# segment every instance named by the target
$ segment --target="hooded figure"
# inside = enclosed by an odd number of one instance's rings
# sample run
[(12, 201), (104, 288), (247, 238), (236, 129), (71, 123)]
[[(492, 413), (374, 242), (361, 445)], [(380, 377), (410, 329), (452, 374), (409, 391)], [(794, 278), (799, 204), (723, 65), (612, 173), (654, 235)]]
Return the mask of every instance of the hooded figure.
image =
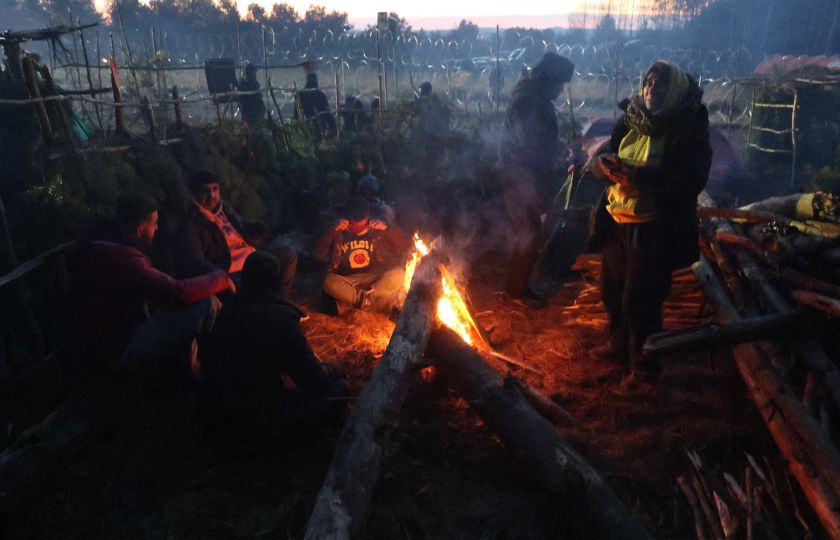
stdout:
[(631, 373), (622, 383), (617, 392), (630, 392), (648, 387), (661, 370), (658, 364), (641, 358), (642, 347), (648, 336), (662, 329), (662, 304), (670, 292), (672, 271), (690, 264), (698, 258), (696, 199), (708, 180), (712, 152), (709, 142), (707, 108), (701, 103), (702, 91), (697, 82), (677, 65), (661, 60), (654, 63), (645, 74), (639, 94), (623, 101), (620, 105), (624, 112), (614, 127), (610, 143), (610, 153), (600, 155), (594, 168), (594, 175), (610, 182), (595, 210), (589, 250), (602, 252), (601, 295), (609, 316), (609, 343), (591, 352), (597, 358), (618, 358), (629, 356)]
[(307, 73), (305, 89), (298, 92), (298, 96), (300, 107), (300, 114), (312, 123), (316, 141), (320, 141), (323, 137), (331, 137), (335, 135), (337, 126), (326, 96), (324, 92), (319, 89), (318, 79), (316, 73)]
[(560, 139), (553, 101), (558, 97), (565, 83), (571, 81), (575, 66), (567, 59), (554, 53), (546, 53), (530, 74), (522, 77), (512, 90), (511, 101), (505, 117), (503, 138), (500, 146), (499, 159), (505, 181), (504, 204), (513, 238), (510, 243), (512, 247), (511, 260), (508, 272), (506, 290), (510, 296), (534, 297), (528, 285), (531, 269), (537, 258), (540, 244), (541, 226), (540, 216), (545, 210), (566, 175), (566, 150)]

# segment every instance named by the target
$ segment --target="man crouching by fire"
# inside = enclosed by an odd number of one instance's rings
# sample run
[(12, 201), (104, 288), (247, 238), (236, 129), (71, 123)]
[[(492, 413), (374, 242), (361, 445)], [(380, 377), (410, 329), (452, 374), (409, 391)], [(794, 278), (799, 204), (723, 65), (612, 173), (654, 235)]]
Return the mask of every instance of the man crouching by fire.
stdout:
[(370, 202), (361, 197), (351, 197), (345, 205), (341, 217), (323, 236), (314, 251), (315, 257), (324, 260), (329, 256), (328, 272), (322, 288), (328, 295), (336, 300), (338, 312), (342, 314), (350, 309), (363, 310), (370, 309), (386, 313), (398, 305), (403, 288), (404, 263), (412, 241), (397, 228), (370, 217)]

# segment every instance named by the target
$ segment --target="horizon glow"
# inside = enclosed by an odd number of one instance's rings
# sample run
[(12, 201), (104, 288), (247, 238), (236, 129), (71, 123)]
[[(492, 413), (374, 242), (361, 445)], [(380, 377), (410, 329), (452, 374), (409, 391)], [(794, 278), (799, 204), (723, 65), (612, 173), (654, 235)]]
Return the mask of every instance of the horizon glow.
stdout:
[[(474, 22), (481, 27), (491, 27), (498, 24), (502, 27), (521, 26), (539, 28), (548, 28), (568, 25), (569, 16), (586, 10), (590, 13), (605, 12), (608, 6), (619, 7), (622, 3), (605, 0), (561, 0), (551, 3), (540, 0), (521, 0), (512, 7), (509, 2), (468, 0), (456, 3), (444, 0), (427, 0), (423, 2), (393, 1), (386, 6), (381, 3), (367, 0), (287, 0), (289, 4), (302, 16), (310, 5), (322, 5), (329, 11), (347, 12), (350, 23), (357, 29), (375, 23), (378, 10), (393, 12), (406, 19), (414, 29), (443, 30), (454, 28), (463, 19)], [(274, 3), (283, 3), (273, 0), (236, 0), (240, 14), (246, 14), (248, 5), (256, 2), (269, 13)], [(627, 0), (628, 7), (622, 8), (624, 13), (636, 11), (636, 0)], [(109, 0), (94, 0), (97, 10), (103, 12)], [(140, 0), (144, 5), (148, 0)]]

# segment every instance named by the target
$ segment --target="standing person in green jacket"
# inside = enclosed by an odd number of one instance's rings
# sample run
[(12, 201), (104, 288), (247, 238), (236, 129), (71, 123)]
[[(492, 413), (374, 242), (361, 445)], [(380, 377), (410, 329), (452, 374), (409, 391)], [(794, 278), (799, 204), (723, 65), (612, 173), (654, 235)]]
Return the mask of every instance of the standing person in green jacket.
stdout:
[(696, 209), (697, 197), (707, 183), (712, 154), (708, 132), (708, 111), (701, 101), (703, 93), (696, 80), (676, 65), (666, 61), (657, 61), (645, 72), (639, 94), (623, 101), (620, 105), (624, 112), (614, 127), (610, 144), (611, 153), (599, 155), (594, 173), (610, 182), (596, 209), (589, 250), (602, 252), (601, 295), (609, 316), (609, 342), (590, 353), (597, 358), (614, 359), (629, 356), (631, 372), (615, 391), (620, 394), (637, 394), (652, 390), (651, 383), (659, 376), (660, 365), (642, 357), (642, 347), (648, 336), (662, 329), (662, 305), (670, 292), (672, 271), (690, 264), (699, 257)]

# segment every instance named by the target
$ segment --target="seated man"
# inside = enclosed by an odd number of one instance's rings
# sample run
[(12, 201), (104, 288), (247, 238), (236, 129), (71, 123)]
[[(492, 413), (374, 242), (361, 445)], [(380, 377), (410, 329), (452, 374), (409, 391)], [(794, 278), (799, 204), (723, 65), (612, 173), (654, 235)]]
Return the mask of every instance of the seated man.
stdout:
[(323, 288), (326, 293), (337, 300), (339, 313), (343, 313), (347, 307), (363, 310), (371, 308), (378, 311), (387, 312), (397, 305), (403, 290), (403, 278), (406, 255), (412, 242), (398, 229), (376, 219), (370, 219), (370, 202), (361, 197), (352, 197), (345, 205), (343, 216), (322, 238), (315, 250), (315, 256), (322, 259), (330, 255), (330, 264)]
[[(283, 275), (276, 259), (268, 252), (258, 251), (249, 256), (244, 265), (241, 290), (220, 312), (212, 333), (202, 345), (202, 372), (205, 383), (203, 411), (210, 425), (227, 434), (258, 436), (316, 428), (342, 411), (350, 388), (331, 365), (322, 363), (309, 346), (299, 324), (302, 312), (281, 297)], [(295, 383), (292, 388), (284, 380), (285, 374)]]
[[(266, 107), (261, 93), (256, 93), (252, 94), (242, 95), (237, 96), (241, 111), (243, 120), (251, 127), (257, 127), (266, 117)], [(257, 66), (252, 63), (246, 63), (244, 71), (244, 77), (239, 80), (237, 86), (238, 90), (244, 92), (255, 92), (260, 90), (260, 85), (257, 79)]]
[(135, 368), (145, 367), (183, 345), (188, 345), (211, 322), (219, 305), (212, 296), (234, 287), (225, 271), (215, 269), (195, 277), (179, 280), (156, 269), (146, 254), (151, 245), (157, 229), (158, 212), (155, 200), (131, 193), (120, 198), (109, 234), (95, 235), (93, 240), (80, 240), (68, 258), (71, 293), (70, 342), (78, 355), (81, 369), (86, 370), (98, 368), (120, 356), (120, 365)]
[[(261, 221), (250, 222), (243, 219), (222, 202), (219, 177), (208, 171), (197, 171), (191, 174), (189, 186), (194, 199), (185, 217), (175, 230), (172, 245), (175, 270), (180, 275), (190, 276), (205, 272), (214, 267), (226, 270), (237, 284), (245, 261), (269, 236), (269, 227)], [(291, 248), (275, 243), (265, 247), (280, 261), (283, 286), (281, 292), (287, 299), (291, 291), (297, 264), (297, 254)]]

